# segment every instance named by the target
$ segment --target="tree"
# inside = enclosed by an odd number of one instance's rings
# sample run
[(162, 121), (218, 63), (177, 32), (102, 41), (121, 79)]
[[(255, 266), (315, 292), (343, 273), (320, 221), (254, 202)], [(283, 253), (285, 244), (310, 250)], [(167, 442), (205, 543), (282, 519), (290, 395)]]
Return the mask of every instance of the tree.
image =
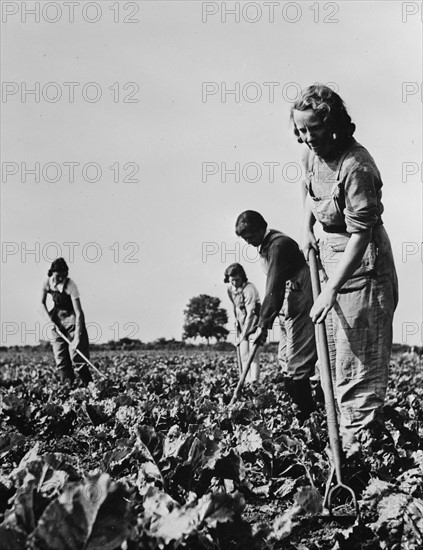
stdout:
[(221, 302), (219, 298), (210, 296), (205, 294), (198, 295), (190, 300), (184, 313), (185, 319), (184, 326), (183, 339), (202, 337), (206, 339), (208, 344), (210, 343), (210, 338), (214, 338), (218, 341), (226, 339), (229, 332), (224, 326), (228, 321), (228, 316), (226, 310), (219, 307)]

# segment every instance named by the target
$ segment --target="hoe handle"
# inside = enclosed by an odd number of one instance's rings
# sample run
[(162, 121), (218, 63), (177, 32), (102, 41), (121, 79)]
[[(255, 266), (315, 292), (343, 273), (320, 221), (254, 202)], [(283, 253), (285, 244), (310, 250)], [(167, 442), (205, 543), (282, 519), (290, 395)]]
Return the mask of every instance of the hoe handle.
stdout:
[(258, 344), (254, 344), (251, 351), (247, 362), (243, 370), (229, 405), (230, 408), (235, 403), (244, 384), (245, 380), (250, 368), (251, 364), (253, 361), (258, 348)]
[[(326, 326), (324, 322), (315, 324), (316, 341), (321, 374), (321, 382), (325, 400), (329, 440), (334, 460), (334, 465), (338, 483), (342, 483), (341, 464), (341, 446), (333, 386), (327, 337)], [(312, 247), (309, 253), (309, 259), (313, 297), (315, 301), (319, 295), (321, 290), (317, 260), (315, 251)]]
[[(104, 376), (95, 366), (80, 350), (76, 349), (76, 353), (98, 374), (103, 378), (105, 378), (105, 374)], [(54, 327), (56, 331), (63, 340), (69, 345), (71, 345), (71, 342), (63, 332), (62, 333), (56, 324)]]

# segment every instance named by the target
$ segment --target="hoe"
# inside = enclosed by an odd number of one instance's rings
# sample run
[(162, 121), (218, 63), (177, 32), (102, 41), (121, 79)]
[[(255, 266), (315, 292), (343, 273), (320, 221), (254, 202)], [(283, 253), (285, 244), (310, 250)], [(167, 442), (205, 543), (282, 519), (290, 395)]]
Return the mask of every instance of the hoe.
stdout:
[[(95, 366), (82, 352), (77, 349), (76, 348), (76, 352), (101, 378), (106, 378), (105, 375), (100, 372)], [(62, 339), (69, 345), (71, 345), (71, 342), (63, 332), (61, 332), (59, 328), (55, 325), (54, 328), (55, 330)]]
[[(330, 447), (333, 460), (332, 468), (327, 485), (324, 501), (324, 507), (328, 509), (330, 515), (332, 516), (333, 510), (333, 501), (335, 493), (348, 493), (351, 495), (355, 516), (358, 516), (358, 508), (355, 494), (351, 487), (344, 484), (342, 480), (342, 455), (337, 414), (334, 394), (325, 323), (315, 324), (317, 349), (321, 373), (321, 382), (325, 400), (328, 431)], [(320, 293), (320, 282), (316, 254), (315, 249), (310, 249), (309, 258), (313, 295), (314, 301)], [(331, 487), (334, 480), (335, 474), (337, 483)]]
[(253, 361), (258, 348), (258, 344), (254, 344), (250, 353), (248, 360), (243, 369), (242, 368), (242, 364), (241, 362), (239, 346), (237, 346), (237, 352), (238, 366), (241, 373), (240, 378), (237, 385), (231, 400), (229, 404), (229, 407), (233, 406), (239, 395), (245, 382), (246, 377)]

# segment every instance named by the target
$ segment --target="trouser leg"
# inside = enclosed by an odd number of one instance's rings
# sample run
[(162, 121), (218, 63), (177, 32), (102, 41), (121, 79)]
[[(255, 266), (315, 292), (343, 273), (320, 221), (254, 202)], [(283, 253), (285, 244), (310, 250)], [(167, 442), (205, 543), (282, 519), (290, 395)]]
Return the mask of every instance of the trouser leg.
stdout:
[(278, 363), (282, 373), (286, 376), (288, 375), (287, 358), (287, 337), (285, 323), (285, 313), (282, 311), (279, 316), (280, 337), (278, 347)]
[(313, 302), (309, 269), (306, 265), (296, 277), (292, 279), (287, 287), (287, 293), (286, 298), (287, 302), (285, 326), (286, 330), (286, 350), (288, 373), (294, 379), (307, 379), (314, 373), (317, 356), (315, 337), (315, 327), (309, 315)]
[(313, 302), (309, 266), (305, 266), (290, 282), (287, 289), (287, 295), (286, 320), (285, 324), (287, 337), (287, 358), (288, 374), (292, 379), (292, 399), (298, 406), (300, 410), (300, 419), (305, 420), (315, 408), (312, 396), (310, 382), (310, 376), (314, 374), (317, 357), (315, 338), (315, 328), (309, 315)]
[(347, 453), (355, 441), (358, 433), (380, 416), (386, 394), (392, 337), (392, 322), (394, 308), (387, 306), (384, 297), (387, 289), (368, 276), (362, 288), (338, 295), (333, 314), (336, 344), (336, 387), (338, 403), (341, 413), (340, 425), (344, 449)]
[[(280, 337), (278, 347), (278, 363), (282, 373), (283, 373), (284, 385), (284, 390), (291, 398), (293, 394), (292, 385), (292, 376), (290, 376), (288, 372), (287, 351), (287, 333), (285, 324), (286, 318), (284, 310), (282, 310), (279, 316)], [(287, 301), (285, 299), (284, 308), (285, 309)]]
[[(369, 246), (364, 255), (358, 273), (346, 282), (338, 294), (332, 313), (332, 331), (330, 335), (333, 339), (335, 357), (333, 360), (333, 348), (329, 347), (331, 358), (331, 365), (335, 370), (334, 377), (337, 403), (340, 411), (340, 427), (344, 451), (348, 454), (353, 452), (357, 436), (362, 429), (379, 420), (386, 393), (392, 340), (392, 326), (393, 316), (398, 300), (398, 283), (389, 239), (382, 225), (373, 229), (373, 244), (378, 254), (371, 253), (375, 249)], [(336, 269), (348, 241), (345, 235), (332, 234), (320, 243), (322, 260), (326, 274), (330, 279)]]
[(59, 377), (61, 381), (68, 380), (73, 381), (75, 377), (69, 352), (69, 348), (67, 343), (58, 335), (54, 335), (51, 341), (52, 348), (54, 356)]
[[(250, 381), (253, 382), (258, 382), (260, 377), (260, 357), (261, 349), (262, 348), (258, 347), (255, 354), (255, 357), (251, 365), (250, 370)], [(250, 342), (250, 351), (252, 348), (252, 342)]]
[[(332, 309), (327, 315), (325, 323), (330, 365), (330, 372), (332, 377), (333, 385), (335, 387), (336, 375), (336, 370), (335, 366), (336, 362), (336, 349), (333, 332)], [(325, 402), (325, 398), (321, 383), (322, 374), (321, 369), (320, 359), (316, 361), (315, 374), (310, 378), (315, 399), (316, 402), (324, 404)], [(335, 406), (339, 415), (339, 409), (335, 400)], [(316, 345), (317, 347), (317, 340)]]
[[(258, 347), (256, 351), (254, 359), (250, 367), (249, 372), (246, 378), (246, 382), (255, 382), (259, 380), (260, 372), (260, 363), (259, 359), (260, 353), (260, 347)], [(244, 368), (248, 361), (251, 351), (253, 342), (244, 340), (240, 344), (240, 351), (241, 361)]]
[[(76, 349), (71, 348), (70, 354), (74, 366), (76, 371), (84, 384), (86, 385), (93, 380), (90, 371), (89, 367), (85, 360), (77, 353)], [(84, 328), (80, 337), (78, 347), (77, 349), (89, 360), (89, 345), (88, 334), (85, 328)], [(74, 329), (70, 331), (73, 340), (75, 334), (75, 330)]]

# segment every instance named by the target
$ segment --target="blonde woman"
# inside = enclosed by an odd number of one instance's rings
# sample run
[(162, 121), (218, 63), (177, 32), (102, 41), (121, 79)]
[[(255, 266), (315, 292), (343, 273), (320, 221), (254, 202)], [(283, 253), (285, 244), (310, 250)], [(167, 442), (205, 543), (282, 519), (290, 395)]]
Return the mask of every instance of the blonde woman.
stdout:
[[(320, 251), (320, 258), (328, 279), (309, 313), (314, 323), (322, 323), (330, 312), (332, 318), (330, 336), (331, 361), (336, 378), (336, 395), (340, 411), (340, 425), (345, 453), (352, 454), (359, 447), (356, 443), (359, 432), (371, 423), (384, 423), (380, 415), (386, 393), (392, 340), (392, 321), (398, 298), (398, 282), (390, 242), (382, 220), (383, 206), (381, 200), (382, 179), (374, 160), (368, 151), (353, 138), (355, 128), (341, 98), (330, 88), (320, 85), (313, 85), (304, 90), (291, 109), (291, 119), (297, 140), (305, 145), (306, 194), (304, 216), (303, 252), (307, 260), (310, 248)], [(321, 224), (323, 236), (317, 241), (313, 230), (316, 221)]]

